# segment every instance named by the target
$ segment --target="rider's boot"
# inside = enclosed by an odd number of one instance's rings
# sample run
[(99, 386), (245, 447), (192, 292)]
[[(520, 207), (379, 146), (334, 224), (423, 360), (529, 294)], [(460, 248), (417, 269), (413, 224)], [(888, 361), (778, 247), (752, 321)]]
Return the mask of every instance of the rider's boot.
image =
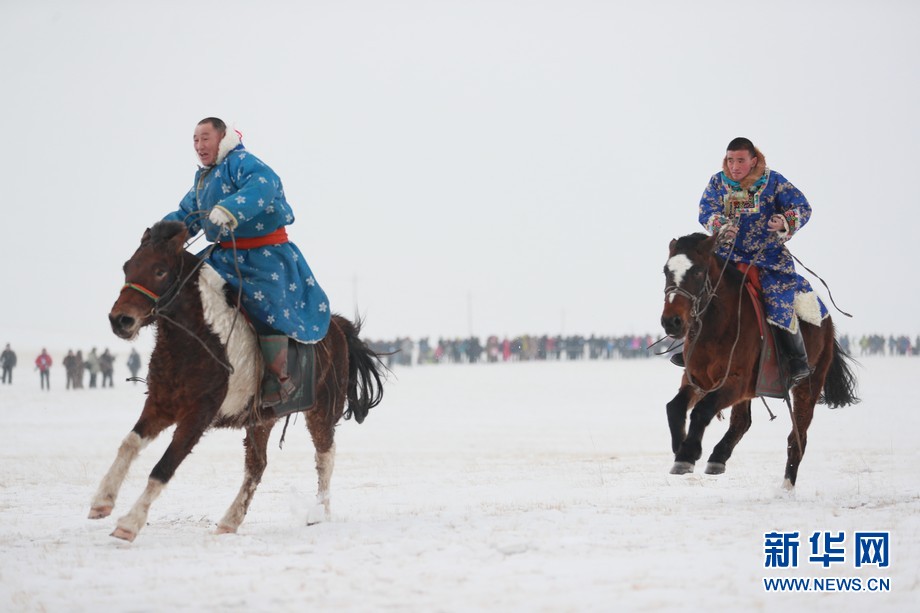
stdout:
[(287, 400), (295, 390), (295, 386), (288, 373), (288, 337), (284, 335), (259, 335), (259, 341), (264, 359), (265, 367), (262, 382), (262, 407), (273, 407)]
[(682, 350), (674, 353), (670, 356), (669, 361), (673, 364), (682, 368), (686, 367), (685, 366), (685, 362)]
[(780, 343), (788, 359), (788, 370), (790, 386), (794, 385), (811, 374), (811, 370), (809, 366), (804, 341), (801, 332), (801, 327), (798, 326), (796, 332), (793, 333), (781, 328), (777, 329), (776, 338)]

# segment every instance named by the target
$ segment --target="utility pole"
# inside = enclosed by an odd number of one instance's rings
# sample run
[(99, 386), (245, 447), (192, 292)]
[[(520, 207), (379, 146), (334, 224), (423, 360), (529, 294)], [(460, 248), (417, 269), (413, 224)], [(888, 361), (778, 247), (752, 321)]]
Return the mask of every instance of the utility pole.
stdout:
[(473, 321), (472, 298), (472, 293), (469, 289), (467, 296), (467, 309), (468, 327), (469, 337), (472, 338), (473, 334)]

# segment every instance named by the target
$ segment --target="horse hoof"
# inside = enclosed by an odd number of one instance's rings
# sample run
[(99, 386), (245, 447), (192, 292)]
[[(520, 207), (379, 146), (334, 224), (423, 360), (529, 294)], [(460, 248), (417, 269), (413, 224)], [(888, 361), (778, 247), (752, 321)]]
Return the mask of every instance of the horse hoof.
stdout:
[(128, 530), (121, 528), (117, 527), (110, 535), (110, 536), (131, 542), (135, 540), (137, 534)]
[(676, 475), (680, 475), (692, 473), (694, 469), (694, 463), (683, 461), (676, 461), (670, 470), (670, 474)]
[(787, 492), (793, 492), (795, 487), (793, 483), (787, 478), (783, 480), (782, 489)]
[(235, 534), (237, 529), (226, 526), (219, 524), (215, 530), (215, 534)]
[(724, 463), (716, 462), (708, 462), (705, 471), (706, 474), (713, 475), (717, 475), (725, 473), (726, 466)]
[(330, 519), (329, 514), (322, 503), (314, 506), (308, 511), (306, 519), (306, 525), (309, 526), (315, 525), (321, 523)]
[(100, 506), (96, 507), (92, 507), (87, 518), (92, 519), (99, 519), (107, 517), (111, 514), (113, 507), (109, 506)]

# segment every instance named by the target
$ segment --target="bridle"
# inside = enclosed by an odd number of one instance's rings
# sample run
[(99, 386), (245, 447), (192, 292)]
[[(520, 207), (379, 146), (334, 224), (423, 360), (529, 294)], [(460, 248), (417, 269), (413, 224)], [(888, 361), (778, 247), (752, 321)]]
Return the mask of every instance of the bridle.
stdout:
[[(730, 252), (725, 256), (717, 281), (713, 284), (710, 277), (710, 270), (706, 269), (705, 280), (702, 287), (696, 295), (676, 285), (668, 286), (665, 290), (666, 299), (678, 295), (688, 299), (691, 303), (690, 321), (686, 337), (690, 343), (688, 348), (686, 360), (688, 364), (697, 343), (702, 333), (703, 318), (718, 290), (730, 261), (735, 245), (732, 240)], [(741, 307), (744, 297), (743, 290), (739, 297), (736, 335), (728, 359), (723, 377), (715, 386), (709, 389), (704, 389), (694, 381), (689, 368), (685, 368), (685, 372), (688, 382), (698, 393), (705, 395), (720, 389), (728, 379), (735, 350), (740, 338), (741, 330), (740, 319)], [(742, 290), (748, 273), (746, 269), (741, 284)], [(763, 251), (763, 246), (753, 259), (756, 260)]]
[(696, 294), (689, 292), (678, 285), (672, 285), (665, 288), (665, 297), (669, 300), (673, 300), (673, 296), (681, 296), (691, 301), (690, 320), (691, 318), (690, 331), (695, 327), (702, 327), (702, 318), (716, 294), (716, 286), (713, 286), (709, 275), (707, 271), (703, 285)]
[[(161, 296), (151, 290), (137, 283), (127, 282), (123, 285), (121, 291), (128, 289), (136, 291), (151, 300), (153, 304), (147, 316), (164, 319), (185, 332), (199, 343), (215, 361), (219, 363), (231, 375), (234, 371), (233, 366), (227, 363), (214, 353), (196, 333), (167, 314), (166, 310), (176, 298), (182, 289), (204, 264), (210, 254), (218, 244), (214, 243), (202, 255), (187, 275), (183, 276), (184, 266), (184, 258), (180, 258), (180, 268), (176, 279)], [(234, 328), (239, 309), (237, 309), (231, 329), (231, 335)]]

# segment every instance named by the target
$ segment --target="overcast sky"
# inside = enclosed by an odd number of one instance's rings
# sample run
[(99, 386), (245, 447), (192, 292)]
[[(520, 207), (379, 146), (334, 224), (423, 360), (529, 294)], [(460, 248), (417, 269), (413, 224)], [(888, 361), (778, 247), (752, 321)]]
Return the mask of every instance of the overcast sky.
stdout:
[(191, 136), (197, 120), (213, 114), (237, 125), (248, 148), (279, 173), (298, 220), (288, 231), (304, 253), (336, 310), (351, 316), (357, 303), (371, 337), (541, 333), (658, 333), (668, 241), (697, 230), (698, 199), (733, 136), (746, 135), (762, 149), (769, 164), (803, 190), (815, 210), (810, 224), (789, 244), (793, 253), (829, 282), (839, 305), (856, 316), (847, 321), (832, 310), (843, 331), (918, 334), (917, 235), (920, 224), (916, 146), (920, 136), (920, 4), (908, 0), (744, 3), (724, 2), (505, 1), (135, 2), (0, 0), (0, 164), (3, 188), (0, 251), (0, 341), (26, 346), (100, 344), (127, 351), (109, 329), (106, 315), (123, 281), (121, 269), (147, 227), (175, 208), (191, 184), (196, 165)]

